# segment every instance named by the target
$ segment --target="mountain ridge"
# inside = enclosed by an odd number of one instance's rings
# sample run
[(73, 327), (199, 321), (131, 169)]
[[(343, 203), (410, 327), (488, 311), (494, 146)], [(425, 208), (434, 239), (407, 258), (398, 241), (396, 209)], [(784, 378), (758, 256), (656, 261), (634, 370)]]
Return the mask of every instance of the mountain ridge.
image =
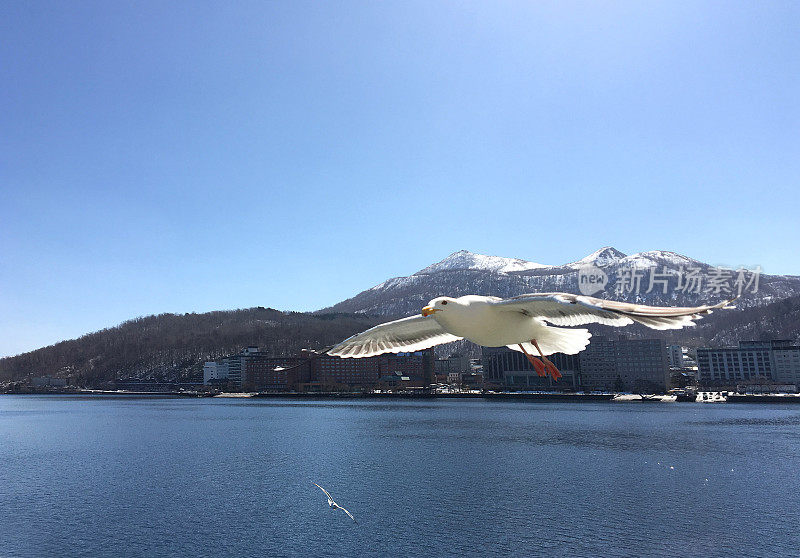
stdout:
[[(719, 301), (733, 294), (737, 271), (711, 265), (675, 252), (664, 250), (653, 250), (627, 255), (611, 246), (605, 246), (578, 260), (558, 265), (549, 265), (520, 259), (486, 255), (460, 250), (408, 276), (394, 277), (320, 311), (349, 312), (391, 316), (412, 314), (431, 299), (441, 295), (456, 296), (474, 294), (507, 297), (532, 292), (566, 291), (580, 294), (578, 279), (579, 273), (590, 266), (602, 270), (609, 278), (608, 288), (599, 293), (587, 293), (595, 296), (645, 304), (690, 306)], [(758, 273), (755, 292), (743, 292), (740, 303), (746, 307), (762, 305), (794, 295), (800, 295), (800, 277), (787, 275), (769, 275)], [(730, 293), (722, 289), (695, 292), (690, 289), (679, 290), (681, 280), (693, 269), (710, 280), (725, 274), (730, 275)], [(613, 277), (621, 277), (626, 273), (638, 273), (640, 289), (627, 291)], [(745, 279), (753, 278), (755, 271), (746, 271)], [(661, 287), (661, 292), (652, 290), (655, 285)], [(659, 275), (658, 282), (652, 279), (653, 274)]]

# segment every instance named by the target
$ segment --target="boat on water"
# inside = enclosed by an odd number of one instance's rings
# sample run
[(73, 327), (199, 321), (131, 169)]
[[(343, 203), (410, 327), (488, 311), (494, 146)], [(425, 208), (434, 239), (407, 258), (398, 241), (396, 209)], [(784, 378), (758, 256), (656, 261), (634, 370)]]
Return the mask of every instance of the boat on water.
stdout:
[(678, 399), (675, 395), (669, 394), (651, 394), (647, 395), (642, 393), (641, 397), (643, 402), (674, 402)]
[(677, 398), (673, 395), (643, 394), (630, 394), (620, 393), (613, 396), (613, 401), (618, 402), (674, 402)]
[(616, 402), (642, 401), (642, 396), (638, 394), (622, 393), (618, 393), (613, 396), (613, 401)]
[(674, 398), (675, 401), (682, 402), (696, 402), (697, 398), (697, 393), (692, 389), (674, 388), (668, 391), (668, 395)]
[(697, 393), (696, 401), (702, 403), (723, 403), (727, 402), (728, 392), (721, 392), (701, 391)]

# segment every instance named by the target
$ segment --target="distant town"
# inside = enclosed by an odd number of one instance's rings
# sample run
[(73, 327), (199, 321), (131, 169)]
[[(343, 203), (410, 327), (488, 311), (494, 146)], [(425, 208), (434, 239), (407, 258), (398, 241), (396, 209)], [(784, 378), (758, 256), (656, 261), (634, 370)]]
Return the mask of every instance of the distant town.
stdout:
[[(101, 390), (140, 393), (182, 393), (204, 395), (245, 394), (459, 394), (495, 392), (510, 393), (589, 393), (688, 394), (691, 398), (701, 391), (762, 394), (794, 394), (800, 386), (800, 345), (785, 340), (763, 341), (740, 341), (737, 347), (702, 348), (694, 349), (668, 344), (661, 338), (633, 339), (594, 336), (589, 346), (577, 355), (556, 354), (549, 357), (564, 375), (559, 381), (539, 376), (522, 353), (505, 348), (483, 348), (481, 358), (475, 360), (455, 352), (446, 358), (437, 358), (432, 349), (410, 353), (386, 354), (365, 358), (341, 358), (306, 350), (291, 356), (273, 355), (250, 346), (236, 354), (204, 363), (201, 374), (187, 382), (161, 382), (122, 378), (97, 388)], [(74, 390), (69, 378), (42, 376), (6, 384), (5, 392), (54, 392)]]
[[(463, 249), (408, 276), (391, 278), (344, 301), (315, 312), (291, 312), (262, 307), (199, 313), (163, 314), (135, 318), (115, 326), (14, 356), (0, 358), (0, 391), (17, 393), (80, 390), (98, 390), (107, 392), (286, 395), (291, 394), (450, 394), (547, 392), (567, 394), (586, 393), (662, 394), (688, 392), (797, 393), (800, 355), (796, 324), (800, 318), (800, 277), (768, 275), (742, 269), (737, 273), (672, 252), (656, 250), (627, 255), (612, 247), (604, 247), (574, 262), (552, 265), (473, 253)], [(553, 354), (552, 359), (564, 375), (558, 382), (538, 376), (523, 354), (504, 348), (481, 348), (463, 343), (411, 354), (393, 354), (357, 359), (326, 356), (315, 351), (386, 321), (419, 313), (425, 304), (440, 293), (515, 296), (525, 293), (559, 291), (591, 293), (601, 285), (618, 300), (658, 306), (713, 304), (740, 293), (736, 311), (719, 311), (703, 318), (696, 328), (663, 333), (637, 326), (624, 330), (593, 326), (591, 344), (578, 355)]]

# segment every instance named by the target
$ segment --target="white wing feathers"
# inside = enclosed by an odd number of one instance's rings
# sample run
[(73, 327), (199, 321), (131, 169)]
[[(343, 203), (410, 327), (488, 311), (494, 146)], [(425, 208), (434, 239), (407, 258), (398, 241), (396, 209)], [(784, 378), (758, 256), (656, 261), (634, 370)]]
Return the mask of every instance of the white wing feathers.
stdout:
[(316, 486), (322, 490), (330, 501), (334, 501), (333, 500), (331, 496), (326, 489), (325, 489), (316, 483), (312, 483)]
[(340, 506), (339, 507), (340, 511), (341, 510), (349, 516), (354, 522), (358, 523), (355, 519), (353, 515), (346, 509)]
[(638, 322), (650, 328), (659, 330), (674, 329), (694, 325), (694, 321), (716, 309), (727, 306), (732, 300), (725, 301), (716, 305), (692, 307), (657, 307), (613, 301), (566, 293), (539, 293), (522, 295), (498, 301), (491, 304), (510, 310), (521, 312), (534, 318), (539, 317), (555, 326), (573, 326), (591, 323), (597, 323), (614, 326), (623, 326)]
[(347, 358), (361, 358), (386, 353), (411, 352), (422, 350), (433, 346), (462, 339), (447, 332), (431, 316), (425, 317), (417, 315), (381, 324), (349, 338), (329, 350), (327, 354)]

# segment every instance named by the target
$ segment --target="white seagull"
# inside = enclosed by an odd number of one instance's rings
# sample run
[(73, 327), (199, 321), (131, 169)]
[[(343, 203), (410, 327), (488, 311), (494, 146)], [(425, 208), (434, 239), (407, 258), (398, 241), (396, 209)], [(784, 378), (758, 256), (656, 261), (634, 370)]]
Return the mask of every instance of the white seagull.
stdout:
[[(555, 353), (576, 354), (588, 346), (591, 335), (587, 329), (574, 329), (558, 326), (573, 326), (595, 323), (613, 326), (625, 326), (636, 322), (657, 330), (676, 329), (693, 325), (695, 320), (729, 304), (732, 300), (709, 306), (687, 307), (657, 307), (605, 300), (587, 296), (554, 292), (522, 295), (505, 299), (488, 296), (469, 295), (456, 298), (448, 297), (433, 298), (422, 310), (421, 314), (381, 324), (349, 338), (330, 349), (326, 354), (347, 358), (368, 357), (384, 353), (414, 352), (445, 343), (463, 339), (488, 347), (506, 347), (524, 353), (540, 376), (550, 375), (555, 379), (561, 378), (561, 373), (545, 356)], [(542, 360), (531, 355), (537, 351)]]
[(357, 522), (351, 513), (346, 509), (338, 505), (332, 498), (328, 491), (316, 483), (312, 483), (316, 486), (322, 490), (326, 495), (328, 500), (328, 504), (332, 509), (337, 510), (337, 509), (342, 510), (346, 514), (356, 523)]

